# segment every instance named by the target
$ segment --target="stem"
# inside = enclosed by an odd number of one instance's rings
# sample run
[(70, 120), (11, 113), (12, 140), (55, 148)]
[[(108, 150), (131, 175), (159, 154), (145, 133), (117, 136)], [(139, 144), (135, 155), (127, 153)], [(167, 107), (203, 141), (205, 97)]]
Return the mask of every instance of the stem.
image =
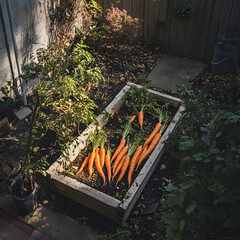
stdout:
[[(33, 114), (31, 122), (30, 127), (28, 138), (26, 149), (26, 153), (24, 163), (22, 164), (30, 166), (30, 158), (29, 154), (31, 141), (32, 137), (32, 133), (34, 125), (35, 120), (40, 107), (39, 104), (39, 96), (37, 96), (37, 101), (33, 111)], [(24, 178), (26, 177), (26, 173), (24, 172), (22, 177), (21, 192), (23, 195), (24, 187)], [(33, 190), (32, 175), (33, 174), (29, 173), (30, 177), (30, 180), (31, 190)]]

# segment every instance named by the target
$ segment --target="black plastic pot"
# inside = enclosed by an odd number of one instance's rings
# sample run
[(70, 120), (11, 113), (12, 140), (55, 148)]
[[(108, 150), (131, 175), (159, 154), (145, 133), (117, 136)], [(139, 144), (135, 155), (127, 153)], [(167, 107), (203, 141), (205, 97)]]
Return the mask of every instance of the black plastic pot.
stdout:
[[(37, 198), (36, 185), (34, 180), (33, 182), (33, 191), (30, 192), (28, 196), (22, 197), (17, 194), (19, 190), (21, 182), (21, 177), (19, 177), (13, 181), (10, 187), (10, 193), (15, 202), (19, 212), (19, 214), (24, 215), (26, 215), (35, 210), (37, 203)], [(30, 179), (29, 180), (30, 182)]]

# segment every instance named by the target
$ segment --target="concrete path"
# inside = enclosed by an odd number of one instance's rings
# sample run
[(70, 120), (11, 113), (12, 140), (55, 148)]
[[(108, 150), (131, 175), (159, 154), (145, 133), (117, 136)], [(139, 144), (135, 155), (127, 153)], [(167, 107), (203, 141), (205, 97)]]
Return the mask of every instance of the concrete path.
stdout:
[[(92, 240), (96, 240), (99, 235), (95, 232), (88, 226), (79, 222), (72, 218), (63, 214), (56, 212), (54, 212), (46, 207), (39, 205), (37, 209), (32, 213), (24, 217), (18, 216), (16, 206), (13, 200), (6, 190), (0, 189), (0, 240), (16, 240), (14, 239), (23, 240), (43, 240), (64, 240), (69, 239), (73, 240), (77, 239)], [(7, 221), (1, 214), (2, 211), (7, 212), (13, 221)], [(14, 226), (13, 222), (17, 222), (20, 223)], [(16, 238), (17, 235), (20, 238)]]
[(173, 92), (177, 92), (178, 87), (176, 86), (180, 85), (184, 84), (184, 85), (187, 89), (189, 85), (189, 80), (195, 77), (203, 71), (207, 66), (199, 61), (182, 58), (180, 58), (168, 55), (162, 55), (159, 59), (157, 64), (154, 68), (150, 74), (147, 79), (152, 86), (158, 88), (166, 90), (172, 90)]
[(88, 226), (78, 222), (74, 219), (70, 217), (63, 214), (57, 212), (53, 212), (53, 211), (44, 207), (38, 207), (40, 208), (36, 209), (34, 213), (27, 223), (40, 231), (45, 234), (52, 237), (53, 239), (60, 240), (67, 240), (65, 239), (77, 240), (81, 239), (88, 240), (93, 240), (97, 239), (97, 234)]

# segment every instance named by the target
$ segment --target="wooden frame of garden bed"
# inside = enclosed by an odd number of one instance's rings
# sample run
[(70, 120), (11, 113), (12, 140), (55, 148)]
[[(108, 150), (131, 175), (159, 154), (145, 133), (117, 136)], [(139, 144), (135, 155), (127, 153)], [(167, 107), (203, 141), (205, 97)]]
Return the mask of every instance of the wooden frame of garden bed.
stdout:
[[(175, 128), (182, 115), (184, 108), (181, 104), (181, 100), (177, 98), (149, 89), (149, 92), (155, 95), (164, 102), (171, 102), (172, 105), (178, 109), (170, 124), (164, 133), (160, 141), (144, 165), (131, 186), (130, 187), (122, 201), (116, 199), (87, 185), (67, 176), (64, 176), (60, 173), (63, 169), (64, 156), (61, 157), (54, 163), (50, 167), (47, 171), (50, 181), (50, 185), (53, 190), (109, 218), (120, 224), (126, 220), (140, 195), (162, 156), (165, 148), (164, 143)], [(65, 164), (68, 164), (74, 161), (81, 150), (85, 147), (88, 135), (96, 129), (95, 125), (92, 123), (78, 138), (70, 147), (69, 154), (70, 161)], [(106, 107), (105, 111), (113, 115), (116, 112), (121, 108), (125, 100), (125, 93), (129, 90), (131, 86), (136, 86), (140, 88), (142, 86), (129, 82), (117, 95), (111, 103)], [(107, 123), (108, 119), (106, 114), (101, 114), (97, 118), (101, 127)]]

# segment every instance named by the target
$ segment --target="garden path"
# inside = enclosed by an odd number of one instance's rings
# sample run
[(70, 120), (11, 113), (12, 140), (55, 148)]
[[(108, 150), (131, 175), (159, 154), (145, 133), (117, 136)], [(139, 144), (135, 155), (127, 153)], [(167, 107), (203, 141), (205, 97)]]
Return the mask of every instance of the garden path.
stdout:
[(184, 85), (187, 89), (189, 85), (189, 80), (190, 80), (197, 76), (207, 67), (204, 63), (194, 60), (178, 57), (163, 54), (159, 59), (158, 62), (152, 71), (149, 75), (147, 79), (149, 81), (150, 85), (157, 88), (175, 92), (176, 93), (178, 89), (177, 85)]

